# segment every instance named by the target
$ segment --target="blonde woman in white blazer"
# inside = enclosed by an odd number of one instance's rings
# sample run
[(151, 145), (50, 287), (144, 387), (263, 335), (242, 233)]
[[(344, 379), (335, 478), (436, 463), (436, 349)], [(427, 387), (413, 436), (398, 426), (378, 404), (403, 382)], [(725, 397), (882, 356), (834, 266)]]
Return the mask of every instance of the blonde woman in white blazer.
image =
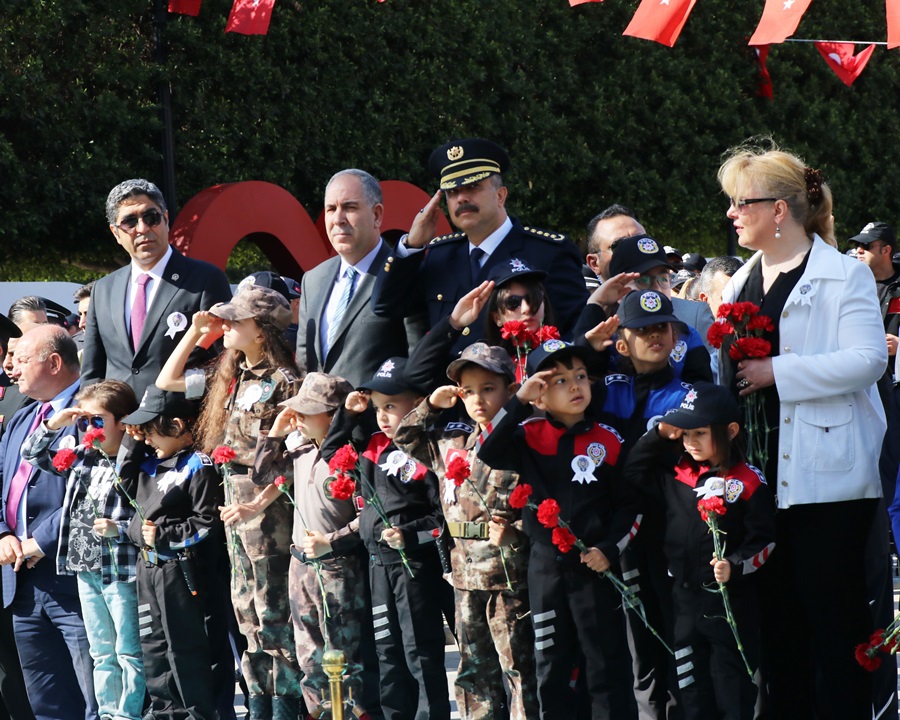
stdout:
[(767, 479), (778, 501), (776, 549), (759, 576), (763, 618), (764, 678), (768, 684), (770, 715), (775, 718), (872, 718), (872, 678), (856, 664), (853, 651), (873, 630), (867, 599), (864, 568), (866, 540), (882, 495), (877, 463), (886, 422), (875, 384), (885, 371), (887, 351), (874, 280), (869, 268), (833, 248), (830, 190), (818, 170), (809, 169), (798, 157), (778, 150), (741, 147), (732, 153), (719, 170), (719, 180), (731, 203), (727, 214), (734, 224), (741, 247), (757, 252), (734, 276), (723, 293), (723, 302), (754, 301), (774, 322), (772, 357), (735, 362), (722, 352), (720, 379), (742, 397), (759, 392), (769, 424)]

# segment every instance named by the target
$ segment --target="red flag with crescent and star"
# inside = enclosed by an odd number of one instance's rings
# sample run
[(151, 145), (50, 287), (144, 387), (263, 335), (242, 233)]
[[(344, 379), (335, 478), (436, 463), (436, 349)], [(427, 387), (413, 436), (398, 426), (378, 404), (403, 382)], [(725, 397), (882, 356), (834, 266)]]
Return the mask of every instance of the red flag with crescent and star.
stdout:
[(672, 48), (689, 16), (697, 0), (642, 0), (631, 21), (623, 34), (654, 41)]
[(851, 86), (860, 75), (867, 64), (875, 48), (873, 43), (858, 54), (854, 55), (855, 45), (851, 43), (815, 42), (816, 47), (829, 66), (835, 73), (847, 86)]
[(889, 50), (900, 46), (900, 0), (885, 0), (886, 7), (887, 29), (887, 46)]
[(224, 32), (235, 32), (247, 35), (258, 34), (265, 35), (268, 31), (275, 0), (235, 0)]
[(753, 46), (782, 43), (795, 32), (803, 15), (811, 3), (811, 0), (766, 0), (764, 11), (756, 30), (748, 43)]

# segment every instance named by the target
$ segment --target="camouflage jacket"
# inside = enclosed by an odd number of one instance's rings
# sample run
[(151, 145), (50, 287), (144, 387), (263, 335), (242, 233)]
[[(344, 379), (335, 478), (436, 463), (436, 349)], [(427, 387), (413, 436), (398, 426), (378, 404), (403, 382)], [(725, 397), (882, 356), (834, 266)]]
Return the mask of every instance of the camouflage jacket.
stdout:
[[(394, 438), (396, 445), (416, 460), (434, 471), (440, 479), (442, 509), (447, 523), (487, 523), (492, 516), (505, 518), (518, 530), (518, 537), (514, 544), (505, 548), (506, 568), (514, 589), (521, 590), (527, 586), (528, 539), (521, 531), (521, 511), (511, 508), (508, 501), (510, 493), (519, 480), (515, 472), (492, 469), (477, 458), (475, 446), (480, 431), (464, 423), (454, 422), (440, 428), (433, 427), (440, 415), (430, 409), (426, 399), (404, 419)], [(506, 590), (506, 579), (499, 549), (485, 539), (454, 538), (451, 550), (452, 583), (455, 588), (466, 590)], [(471, 466), (471, 477), (459, 487), (445, 477), (445, 465), (454, 454), (462, 454)]]

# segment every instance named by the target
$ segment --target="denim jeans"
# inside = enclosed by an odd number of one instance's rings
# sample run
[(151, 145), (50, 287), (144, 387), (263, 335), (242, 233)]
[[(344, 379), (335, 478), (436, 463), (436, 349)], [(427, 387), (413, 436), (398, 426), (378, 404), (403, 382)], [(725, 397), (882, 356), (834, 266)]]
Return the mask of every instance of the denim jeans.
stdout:
[(100, 573), (79, 572), (77, 576), (78, 588), (91, 655), (94, 665), (93, 672), (95, 691), (101, 717), (108, 716), (117, 720), (141, 720), (145, 695), (145, 684), (138, 624), (136, 582), (115, 582), (103, 586)]

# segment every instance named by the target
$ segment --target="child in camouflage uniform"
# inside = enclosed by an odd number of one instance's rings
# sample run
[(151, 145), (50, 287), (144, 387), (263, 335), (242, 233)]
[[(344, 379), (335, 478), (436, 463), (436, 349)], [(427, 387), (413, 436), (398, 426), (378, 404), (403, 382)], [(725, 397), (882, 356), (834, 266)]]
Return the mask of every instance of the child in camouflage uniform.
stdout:
[[(285, 454), (293, 460), (295, 511), (294, 515), (292, 555), (289, 574), (289, 590), (298, 662), (303, 673), (302, 686), (307, 708), (314, 708), (328, 698), (328, 679), (321, 666), (325, 648), (343, 651), (349, 670), (344, 677), (344, 691), (358, 703), (362, 698), (362, 678), (359, 648), (362, 616), (366, 611), (366, 594), (359, 589), (367, 582), (360, 552), (352, 552), (353, 547), (361, 548), (358, 537), (347, 538), (346, 526), (355, 527), (357, 514), (353, 499), (339, 500), (330, 497), (326, 487), (330, 472), (320, 449), (336, 412), (353, 388), (344, 378), (314, 372), (307, 375), (297, 395), (282, 402), (283, 409), (276, 419), (268, 435), (260, 437), (254, 470), (265, 475)], [(319, 558), (318, 575), (312, 564), (311, 558)]]
[[(277, 475), (291, 475), (290, 466), (272, 468), (268, 475), (256, 475), (253, 471), (258, 436), (267, 434), (278, 413), (278, 404), (296, 393), (299, 383), (291, 350), (283, 340), (283, 330), (291, 322), (290, 306), (281, 294), (267, 287), (249, 286), (230, 301), (194, 315), (192, 323), (161, 372), (156, 384), (168, 390), (184, 390), (188, 397), (198, 397), (209, 384), (198, 425), (198, 446), (210, 453), (221, 443), (237, 453), (229, 468), (221, 517), (233, 539), (232, 600), (239, 628), (249, 644), (242, 658), (242, 671), (250, 692), (249, 707), (251, 720), (295, 720), (299, 710), (300, 674), (295, 654), (288, 596), (292, 508), (273, 481)], [(205, 344), (222, 334), (225, 351), (208, 375), (203, 369), (183, 371), (194, 345)]]
[[(396, 445), (439, 475), (444, 516), (453, 544), (451, 551), (452, 580), (456, 598), (456, 624), (460, 649), (460, 661), (456, 682), (457, 707), (463, 720), (489, 720), (508, 716), (515, 720), (524, 720), (537, 714), (534, 668), (534, 635), (529, 614), (527, 579), (528, 540), (520, 530), (522, 513), (509, 507), (508, 495), (519, 479), (516, 473), (490, 468), (477, 458), (475, 447), (479, 435), (516, 391), (516, 368), (505, 349), (475, 342), (447, 367), (447, 376), (459, 384), (439, 388), (402, 421), (395, 436)], [(460, 398), (477, 428), (455, 421), (436, 429), (441, 411), (455, 406)], [(448, 464), (457, 457), (468, 461), (471, 471), (470, 481), (458, 486), (444, 475)], [(509, 702), (504, 687), (504, 675), (510, 690)]]

